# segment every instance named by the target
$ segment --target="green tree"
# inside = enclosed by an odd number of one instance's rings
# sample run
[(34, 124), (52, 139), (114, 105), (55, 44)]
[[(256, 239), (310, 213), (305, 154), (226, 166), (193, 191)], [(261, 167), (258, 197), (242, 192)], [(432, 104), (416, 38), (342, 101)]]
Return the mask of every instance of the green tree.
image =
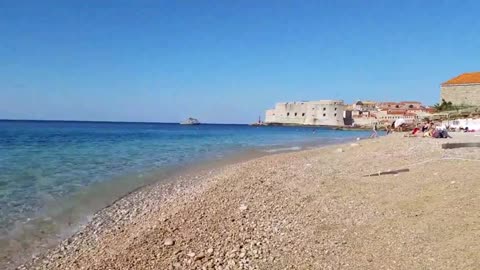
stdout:
[(449, 111), (457, 109), (453, 106), (452, 102), (448, 101), (448, 102), (444, 99), (443, 98), (441, 104), (437, 103), (433, 106), (437, 111)]

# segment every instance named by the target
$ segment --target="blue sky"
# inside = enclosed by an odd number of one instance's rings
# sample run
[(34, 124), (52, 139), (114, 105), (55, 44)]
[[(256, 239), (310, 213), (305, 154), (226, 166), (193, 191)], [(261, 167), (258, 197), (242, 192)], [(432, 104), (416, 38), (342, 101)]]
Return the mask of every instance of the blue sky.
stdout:
[(419, 100), (431, 105), (439, 100), (439, 84), (463, 72), (480, 71), (480, 21), (478, 17), (479, 1), (291, 1), (274, 1), (0, 1), (0, 118), (177, 122), (192, 115), (205, 122), (230, 123), (248, 123), (256, 120), (263, 111), (279, 101), (307, 100), (341, 98), (348, 102), (358, 99), (391, 100)]

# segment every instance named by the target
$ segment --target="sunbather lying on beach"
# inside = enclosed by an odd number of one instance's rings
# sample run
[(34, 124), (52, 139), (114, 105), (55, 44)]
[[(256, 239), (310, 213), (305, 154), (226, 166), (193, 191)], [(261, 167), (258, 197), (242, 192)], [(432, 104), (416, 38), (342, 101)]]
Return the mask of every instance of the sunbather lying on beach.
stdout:
[(446, 128), (446, 127), (439, 125), (435, 125), (434, 123), (430, 123), (428, 124), (429, 128), (424, 132), (422, 131), (425, 130), (425, 126), (422, 126), (422, 129), (418, 126), (415, 127), (411, 133), (404, 135), (404, 137), (421, 137), (442, 138), (453, 138), (448, 134), (448, 130)]
[(441, 138), (452, 138), (448, 133), (447, 129), (445, 127), (437, 125), (432, 125), (432, 126), (425, 134), (424, 132), (424, 137)]
[(436, 133), (436, 137), (434, 136), (436, 138), (453, 138), (447, 133), (449, 132), (445, 129), (441, 129), (443, 130), (435, 130), (437, 131)]
[(423, 134), (418, 126), (418, 124), (413, 130), (411, 133), (404, 135), (404, 137), (421, 137), (422, 135)]

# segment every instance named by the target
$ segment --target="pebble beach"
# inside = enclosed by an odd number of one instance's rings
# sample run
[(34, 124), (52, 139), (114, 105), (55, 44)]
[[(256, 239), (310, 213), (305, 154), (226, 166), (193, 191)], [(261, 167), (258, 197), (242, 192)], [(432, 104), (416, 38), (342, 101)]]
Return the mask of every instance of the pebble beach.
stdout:
[(442, 149), (441, 144), (449, 142), (479, 142), (480, 138), (472, 134), (452, 133), (453, 139), (406, 138), (400, 133), (380, 138), (295, 152), (275, 154), (224, 166), (186, 173), (169, 182), (148, 185), (122, 198), (96, 214), (91, 222), (55, 248), (37, 256), (17, 269), (480, 269), (480, 148)]

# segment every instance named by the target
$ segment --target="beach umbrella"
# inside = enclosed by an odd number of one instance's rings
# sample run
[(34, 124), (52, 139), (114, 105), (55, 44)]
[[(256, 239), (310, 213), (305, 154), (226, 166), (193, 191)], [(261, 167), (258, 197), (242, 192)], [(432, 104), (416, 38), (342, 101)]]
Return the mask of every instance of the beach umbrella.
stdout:
[(401, 118), (396, 120), (394, 125), (395, 127), (396, 128), (400, 126), (401, 126), (401, 125), (406, 123), (405, 119)]

